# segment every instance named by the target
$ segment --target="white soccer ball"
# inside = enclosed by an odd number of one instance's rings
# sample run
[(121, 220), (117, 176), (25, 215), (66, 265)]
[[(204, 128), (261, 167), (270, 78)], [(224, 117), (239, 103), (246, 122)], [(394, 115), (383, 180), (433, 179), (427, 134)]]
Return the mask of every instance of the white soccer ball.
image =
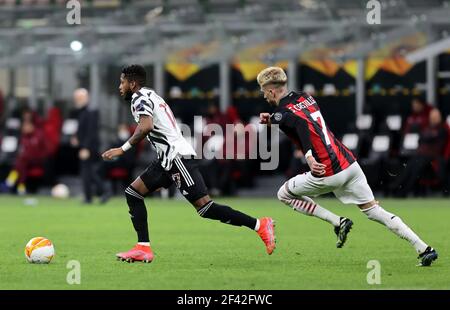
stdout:
[(27, 244), (25, 248), (25, 256), (28, 262), (33, 263), (41, 263), (46, 264), (50, 263), (55, 254), (54, 246), (51, 241), (43, 237), (35, 237), (30, 240)]
[(57, 184), (52, 188), (51, 193), (52, 197), (62, 199), (68, 198), (70, 194), (69, 188), (64, 184)]

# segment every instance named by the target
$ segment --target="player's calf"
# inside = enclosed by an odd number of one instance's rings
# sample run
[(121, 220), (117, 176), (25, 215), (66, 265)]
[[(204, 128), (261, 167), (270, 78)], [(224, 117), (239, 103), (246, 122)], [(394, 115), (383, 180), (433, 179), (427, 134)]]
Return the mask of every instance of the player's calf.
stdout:
[(314, 216), (330, 223), (335, 227), (340, 227), (340, 219), (341, 217), (333, 213), (317, 204), (310, 198), (306, 196), (296, 195), (289, 190), (288, 186), (289, 182), (287, 182), (282, 186), (281, 186), (277, 194), (278, 199), (285, 204), (291, 207), (296, 211), (309, 216)]
[(419, 257), (421, 260), (421, 265), (425, 266), (429, 266), (433, 261), (437, 259), (437, 254), (435, 250), (430, 247), (424, 242), (420, 238), (416, 233), (403, 222), (401, 218), (383, 209), (382, 207), (375, 203), (370, 207), (362, 210), (362, 212), (366, 214), (370, 220), (372, 220), (384, 225), (391, 231), (401, 238), (409, 241), (419, 255)]
[(129, 209), (129, 213), (134, 227), (138, 237), (138, 242), (149, 242), (149, 238), (147, 218), (147, 212), (146, 207), (144, 201), (144, 196), (137, 191), (134, 187), (130, 185), (125, 191), (126, 198)]
[(228, 206), (218, 204), (211, 200), (197, 210), (198, 214), (202, 217), (215, 220), (219, 220), (223, 223), (238, 226), (245, 226), (257, 232), (265, 244), (267, 253), (271, 255), (275, 248), (275, 244), (274, 221), (270, 218), (257, 219), (233, 209)]
[(212, 201), (207, 202), (204, 206), (197, 210), (197, 213), (202, 217), (215, 220), (218, 220), (224, 223), (236, 226), (245, 226), (249, 228), (254, 230), (257, 224), (257, 219), (247, 215), (239, 211), (233, 209), (228, 206), (218, 204), (211, 200)]

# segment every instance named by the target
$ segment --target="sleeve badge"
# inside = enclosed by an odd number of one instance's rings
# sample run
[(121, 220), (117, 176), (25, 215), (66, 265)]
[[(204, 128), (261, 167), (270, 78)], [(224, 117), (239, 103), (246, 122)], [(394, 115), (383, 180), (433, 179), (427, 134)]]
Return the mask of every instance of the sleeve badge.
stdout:
[(274, 112), (274, 120), (278, 122), (281, 121), (282, 118), (282, 114), (280, 112), (276, 112), (275, 114)]

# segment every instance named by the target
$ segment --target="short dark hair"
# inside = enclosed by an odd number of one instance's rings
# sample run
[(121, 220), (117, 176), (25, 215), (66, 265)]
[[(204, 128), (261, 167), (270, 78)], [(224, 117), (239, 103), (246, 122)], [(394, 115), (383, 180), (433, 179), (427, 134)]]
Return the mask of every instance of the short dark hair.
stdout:
[(135, 64), (131, 64), (133, 65), (126, 66), (122, 68), (122, 73), (124, 74), (124, 78), (131, 82), (132, 81), (133, 81), (137, 82), (140, 86), (144, 86), (146, 83), (146, 71), (144, 67), (140, 65)]

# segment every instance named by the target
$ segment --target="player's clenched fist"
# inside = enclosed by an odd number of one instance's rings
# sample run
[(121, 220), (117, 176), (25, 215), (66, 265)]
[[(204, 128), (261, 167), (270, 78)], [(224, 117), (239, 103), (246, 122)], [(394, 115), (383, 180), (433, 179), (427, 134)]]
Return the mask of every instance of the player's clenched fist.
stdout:
[(123, 155), (124, 151), (123, 152), (122, 148), (112, 148), (103, 153), (102, 156), (103, 160), (111, 160), (115, 158), (116, 157)]
[(322, 164), (317, 162), (313, 156), (309, 156), (308, 158), (307, 156), (307, 162), (313, 175), (318, 176), (322, 176), (326, 173), (325, 172), (326, 165)]
[(270, 125), (271, 124), (270, 119), (270, 114), (268, 113), (260, 113), (260, 123), (262, 124), (266, 124)]

